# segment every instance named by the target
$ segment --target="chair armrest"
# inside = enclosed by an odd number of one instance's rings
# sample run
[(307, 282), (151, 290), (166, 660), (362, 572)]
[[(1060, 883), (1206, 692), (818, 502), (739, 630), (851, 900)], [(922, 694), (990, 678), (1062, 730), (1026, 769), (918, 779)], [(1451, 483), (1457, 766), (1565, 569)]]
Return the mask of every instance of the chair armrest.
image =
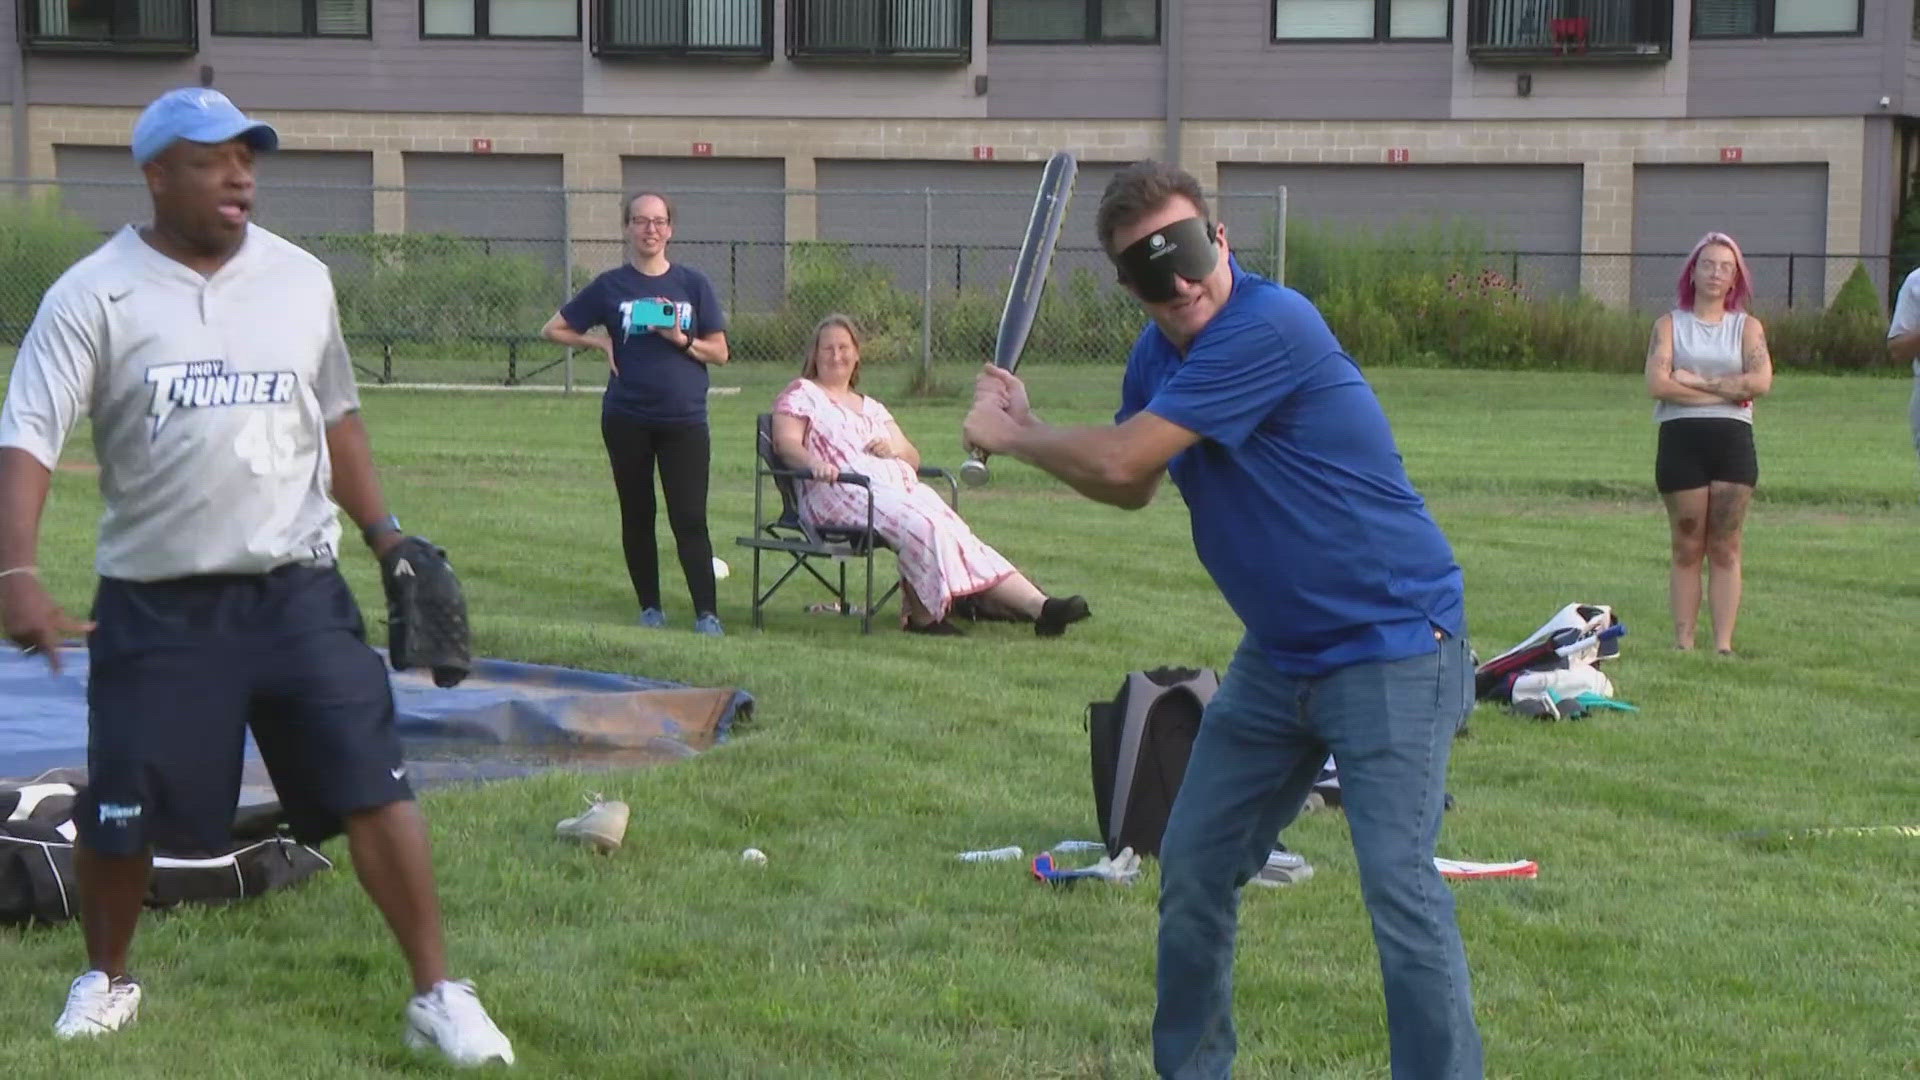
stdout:
[[(817, 482), (811, 470), (781, 469), (763, 469), (763, 475)], [(863, 474), (853, 473), (840, 473), (836, 482), (865, 487), (870, 487), (870, 479)]]
[(935, 479), (944, 480), (949, 489), (949, 505), (957, 511), (959, 502), (959, 494), (960, 490), (954, 474), (943, 468), (931, 466), (921, 466), (916, 472), (921, 479)]

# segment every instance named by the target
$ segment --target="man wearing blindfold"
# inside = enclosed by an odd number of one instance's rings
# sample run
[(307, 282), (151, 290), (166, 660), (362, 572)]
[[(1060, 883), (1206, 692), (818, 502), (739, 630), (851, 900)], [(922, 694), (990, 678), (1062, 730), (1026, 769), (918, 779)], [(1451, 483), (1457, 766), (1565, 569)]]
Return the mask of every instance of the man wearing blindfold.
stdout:
[(1247, 629), (1220, 689), (1208, 707), (1163, 839), (1154, 1060), (1165, 1078), (1225, 1078), (1235, 1055), (1231, 983), (1239, 890), (1263, 867), (1277, 835), (1296, 817), (1329, 751), (1336, 760), (1361, 883), (1382, 967), (1394, 1078), (1482, 1077), (1482, 1052), (1452, 896), (1433, 863), (1451, 741), (1474, 702), (1461, 573), (1448, 542), (1408, 479), (1384, 412), (1365, 379), (1307, 298), (1238, 267), (1194, 177), (1172, 166), (1144, 161), (1118, 173), (1103, 194), (1096, 228), (1119, 278), (1152, 320), (1132, 347), (1114, 426), (1054, 427), (1034, 416), (1021, 380), (994, 366), (983, 369), (963, 432), (968, 445), (1026, 460), (1099, 502), (1131, 509), (1149, 504), (1164, 474), (1172, 477), (1189, 507), (1196, 553)]

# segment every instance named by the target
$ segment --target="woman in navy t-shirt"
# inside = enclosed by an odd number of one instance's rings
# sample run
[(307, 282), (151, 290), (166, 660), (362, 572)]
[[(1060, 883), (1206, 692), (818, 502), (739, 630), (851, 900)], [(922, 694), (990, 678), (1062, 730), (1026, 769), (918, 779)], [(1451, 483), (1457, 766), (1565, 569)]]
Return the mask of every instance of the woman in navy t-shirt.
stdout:
[[(696, 632), (720, 636), (712, 548), (706, 518), (711, 444), (707, 420), (708, 367), (729, 361), (725, 314), (709, 280), (697, 270), (669, 262), (666, 250), (673, 233), (673, 207), (662, 194), (642, 191), (627, 198), (622, 214), (631, 260), (598, 276), (550, 319), (541, 332), (548, 339), (573, 348), (596, 349), (606, 354), (610, 371), (602, 409), (601, 427), (620, 504), (624, 550), (629, 575), (641, 608), (640, 623), (651, 628), (665, 626), (657, 560), (653, 479), (656, 463), (680, 562), (692, 596)], [(650, 314), (663, 317), (671, 304), (673, 325), (648, 326)], [(585, 335), (597, 326), (608, 336)]]

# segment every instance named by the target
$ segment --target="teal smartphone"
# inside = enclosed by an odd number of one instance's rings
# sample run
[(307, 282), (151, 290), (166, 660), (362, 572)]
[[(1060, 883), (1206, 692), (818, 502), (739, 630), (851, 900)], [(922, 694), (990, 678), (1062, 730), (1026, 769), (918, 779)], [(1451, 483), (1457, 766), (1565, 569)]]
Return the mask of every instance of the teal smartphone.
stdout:
[(676, 326), (678, 321), (677, 305), (669, 300), (632, 301), (628, 306), (627, 329), (629, 333)]

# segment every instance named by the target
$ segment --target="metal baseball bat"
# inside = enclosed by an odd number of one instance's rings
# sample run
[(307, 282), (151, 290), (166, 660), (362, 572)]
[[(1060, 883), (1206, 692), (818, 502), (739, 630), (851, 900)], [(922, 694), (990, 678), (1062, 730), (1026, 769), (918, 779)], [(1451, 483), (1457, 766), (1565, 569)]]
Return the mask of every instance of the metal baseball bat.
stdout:
[[(1073, 154), (1063, 151), (1055, 153), (1046, 164), (1025, 234), (996, 337), (993, 363), (1008, 372), (1016, 370), (1036, 315), (1055, 245), (1060, 233), (1077, 171), (1077, 160)], [(958, 471), (961, 479), (968, 487), (980, 487), (991, 479), (985, 450), (974, 449)]]

